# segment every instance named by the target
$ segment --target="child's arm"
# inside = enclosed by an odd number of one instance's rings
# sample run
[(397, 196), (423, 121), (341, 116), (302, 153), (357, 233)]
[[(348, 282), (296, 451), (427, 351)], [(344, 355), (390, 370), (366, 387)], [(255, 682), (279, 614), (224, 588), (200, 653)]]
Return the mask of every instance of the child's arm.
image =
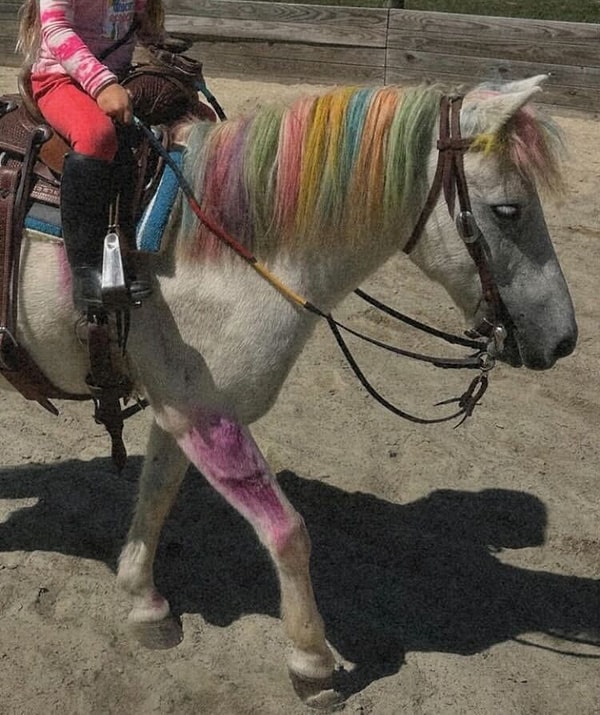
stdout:
[(75, 31), (72, 24), (72, 4), (70, 0), (40, 0), (40, 11), (41, 31), (43, 40), (58, 62), (63, 66), (67, 73), (81, 85), (84, 90), (94, 98), (98, 96), (102, 90), (110, 85), (118, 82), (117, 76), (98, 60)]

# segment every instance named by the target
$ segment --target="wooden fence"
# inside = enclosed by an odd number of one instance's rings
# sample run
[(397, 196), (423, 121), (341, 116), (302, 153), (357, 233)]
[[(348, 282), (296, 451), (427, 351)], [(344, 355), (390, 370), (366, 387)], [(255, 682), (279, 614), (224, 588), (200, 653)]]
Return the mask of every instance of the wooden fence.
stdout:
[(14, 51), (17, 34), (17, 16), (18, 10), (21, 4), (20, 0), (0, 0), (0, 64), (14, 66), (19, 60)]
[[(488, 79), (509, 79), (544, 73), (552, 75), (542, 99), (554, 104), (592, 111), (600, 111), (600, 24), (528, 20), (381, 8), (364, 8), (230, 0), (163, 0), (167, 11), (167, 28), (172, 34), (190, 38), (195, 42), (189, 53), (204, 62), (206, 76), (223, 76), (292, 82), (335, 83), (397, 83), (440, 80), (453, 85)], [(17, 64), (19, 59), (13, 53), (18, 2), (3, 0), (0, 10), (0, 63)]]

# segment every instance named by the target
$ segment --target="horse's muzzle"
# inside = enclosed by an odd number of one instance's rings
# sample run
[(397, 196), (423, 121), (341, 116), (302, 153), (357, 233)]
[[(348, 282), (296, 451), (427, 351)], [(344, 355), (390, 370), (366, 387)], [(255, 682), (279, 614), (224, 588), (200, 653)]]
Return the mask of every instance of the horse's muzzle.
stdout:
[(540, 345), (528, 345), (525, 340), (520, 340), (518, 331), (512, 323), (508, 329), (508, 335), (502, 353), (498, 356), (500, 360), (514, 367), (525, 367), (532, 370), (546, 370), (552, 368), (558, 360), (571, 354), (576, 347), (578, 333), (577, 326), (573, 325), (569, 331), (556, 339)]

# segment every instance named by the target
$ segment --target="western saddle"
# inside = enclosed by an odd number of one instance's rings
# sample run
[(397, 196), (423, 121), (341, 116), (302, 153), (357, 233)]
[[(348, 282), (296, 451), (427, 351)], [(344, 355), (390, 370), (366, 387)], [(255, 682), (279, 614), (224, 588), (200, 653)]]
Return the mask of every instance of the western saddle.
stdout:
[[(131, 396), (132, 386), (128, 377), (113, 364), (111, 345), (114, 341), (114, 320), (107, 319), (88, 324), (87, 336), (90, 370), (87, 380), (88, 394), (71, 394), (54, 386), (19, 342), (17, 323), (19, 267), (23, 232), (27, 216), (39, 209), (59, 215), (61, 174), (65, 155), (70, 149), (66, 141), (49, 127), (39, 112), (31, 95), (28, 70), (24, 69), (18, 78), (18, 93), (0, 96), (0, 374), (27, 399), (36, 401), (53, 414), (59, 414), (51, 400), (93, 400), (95, 405), (94, 419), (106, 427), (112, 439), (112, 458), (119, 470), (125, 465), (126, 453), (121, 436), (124, 418), (146, 406), (142, 401), (122, 410), (121, 399), (125, 404)], [(156, 128), (164, 146), (169, 144), (169, 128), (184, 116), (193, 116), (212, 121), (216, 120), (215, 111), (198, 99), (198, 80), (202, 81), (201, 64), (184, 56), (158, 51), (155, 62), (137, 67), (121, 82), (132, 93), (134, 112), (143, 122)], [(163, 169), (163, 160), (139, 132), (131, 143), (133, 134), (129, 131), (127, 140), (135, 169), (134, 207), (127, 207), (138, 218), (155, 191)], [(116, 320), (117, 326), (128, 325), (130, 314), (128, 310)], [(124, 252), (136, 250), (134, 245), (123, 246)], [(120, 348), (125, 351), (126, 332)]]

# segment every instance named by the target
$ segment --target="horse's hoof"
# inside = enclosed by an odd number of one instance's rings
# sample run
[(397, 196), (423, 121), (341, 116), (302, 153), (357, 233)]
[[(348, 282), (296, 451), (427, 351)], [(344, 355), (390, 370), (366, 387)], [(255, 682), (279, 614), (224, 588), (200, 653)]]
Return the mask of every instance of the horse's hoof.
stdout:
[(344, 706), (343, 696), (333, 688), (333, 680), (331, 676), (324, 678), (314, 679), (301, 676), (289, 670), (289, 676), (295, 691), (304, 704), (312, 708), (331, 712), (341, 710)]
[(171, 615), (160, 620), (148, 622), (140, 622), (130, 621), (129, 625), (129, 629), (132, 634), (141, 645), (146, 648), (155, 650), (162, 649), (167, 649), (175, 647), (183, 640), (183, 631), (180, 620)]

